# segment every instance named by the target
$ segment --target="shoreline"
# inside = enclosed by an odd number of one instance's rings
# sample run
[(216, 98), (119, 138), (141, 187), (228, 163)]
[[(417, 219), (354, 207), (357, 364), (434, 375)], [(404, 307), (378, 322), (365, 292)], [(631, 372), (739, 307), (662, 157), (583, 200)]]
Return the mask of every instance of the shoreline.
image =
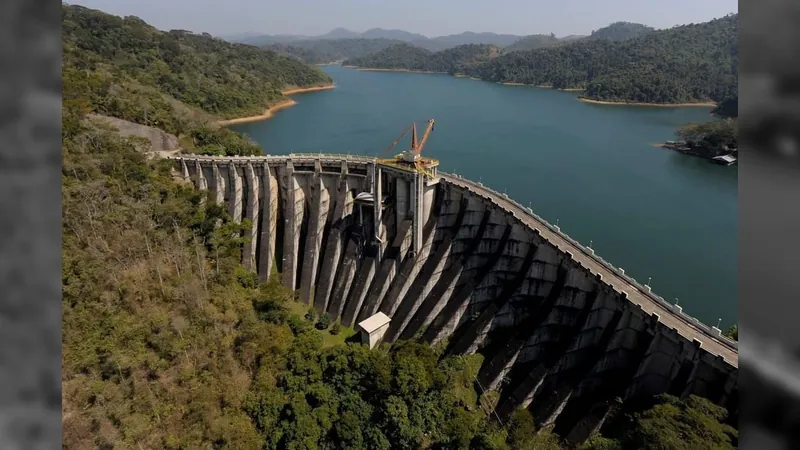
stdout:
[(221, 120), (217, 122), (217, 125), (224, 126), (234, 125), (254, 122), (266, 120), (273, 117), (274, 113), (281, 110), (295, 105), (297, 102), (291, 99), (289, 99), (278, 103), (269, 108), (261, 115), (249, 116), (225, 120)]
[(410, 73), (433, 74), (448, 74), (448, 72), (425, 71), (421, 70), (401, 69), (393, 69), (371, 68), (363, 68), (355, 66), (342, 66), (349, 68), (354, 68), (359, 71), (366, 71), (389, 72), (401, 72)]
[(627, 106), (641, 106), (664, 107), (715, 107), (717, 103), (709, 102), (676, 103), (655, 103), (633, 102), (625, 102), (605, 101), (589, 99), (584, 97), (577, 97), (578, 100), (587, 103), (604, 105)]
[(548, 89), (560, 91), (565, 92), (583, 92), (585, 89), (577, 88), (555, 88), (551, 85), (537, 85), (529, 84), (514, 82), (497, 82), (500, 84), (506, 86), (523, 86), (534, 87), (540, 89)]
[(334, 83), (330, 85), (308, 87), (304, 88), (296, 88), (286, 89), (282, 91), (282, 94), (287, 96), (292, 95), (318, 91), (334, 89), (336, 87)]
[[(220, 126), (225, 126), (256, 122), (267, 120), (273, 117), (276, 112), (293, 106), (298, 103), (294, 100), (290, 98), (279, 102), (265, 110), (265, 112), (259, 115), (249, 116), (242, 117), (217, 121), (216, 124)], [(282, 94), (286, 96), (333, 89), (337, 86), (333, 85), (315, 86), (304, 88), (294, 88), (282, 90)]]
[[(712, 102), (670, 103), (621, 102), (594, 100), (579, 96), (577, 99), (583, 102), (588, 103), (604, 105), (627, 106), (677, 107), (716, 107), (718, 103)], [(416, 73), (439, 74), (449, 74), (446, 72), (421, 71), (415, 70), (401, 69), (364, 68), (356, 66), (343, 66), (341, 67), (354, 69), (362, 71), (397, 72)], [(586, 89), (578, 88), (562, 88), (556, 89), (549, 85), (536, 85), (514, 82), (496, 82), (505, 86), (528, 86), (543, 89), (553, 89), (564, 92), (584, 92)], [(486, 81), (481, 79), (469, 76), (465, 74), (454, 74), (453, 77), (458, 78), (468, 78), (478, 81)]]

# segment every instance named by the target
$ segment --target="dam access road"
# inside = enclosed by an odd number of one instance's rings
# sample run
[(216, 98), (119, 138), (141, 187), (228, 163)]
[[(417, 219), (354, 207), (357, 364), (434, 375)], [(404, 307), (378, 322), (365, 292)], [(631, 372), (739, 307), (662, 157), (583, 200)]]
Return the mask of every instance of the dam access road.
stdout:
[(254, 224), (242, 251), (242, 265), (258, 273), (261, 281), (277, 275), (285, 286), (297, 290), (300, 300), (349, 327), (381, 311), (392, 319), (382, 341), (389, 343), (410, 339), (443, 346), (447, 354), (484, 354), (477, 378), (482, 387), (500, 393), (495, 412), (504, 421), (517, 407), (529, 408), (539, 426), (555, 425), (555, 431), (574, 444), (585, 440), (616, 409), (616, 400), (666, 393), (679, 396), (700, 395), (727, 408), (735, 417), (738, 413), (738, 345), (717, 330), (687, 315), (574, 240), (505, 195), (456, 175), (401, 170), (366, 156), (323, 154), (293, 154), (252, 157), (171, 156), (180, 175), (208, 194), (208, 200), (226, 205), (233, 221), (249, 220)]

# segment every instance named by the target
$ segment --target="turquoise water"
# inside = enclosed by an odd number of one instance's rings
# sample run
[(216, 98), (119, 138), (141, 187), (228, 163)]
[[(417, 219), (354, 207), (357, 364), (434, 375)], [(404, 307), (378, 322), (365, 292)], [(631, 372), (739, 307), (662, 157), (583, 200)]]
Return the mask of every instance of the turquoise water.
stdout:
[[(723, 330), (737, 321), (737, 168), (717, 166), (699, 159), (652, 146), (656, 143), (674, 138), (673, 131), (684, 123), (709, 120), (709, 108), (671, 108), (593, 105), (575, 100), (576, 94), (521, 86), (508, 86), (442, 75), (358, 71), (330, 65), (324, 69), (335, 79), (337, 89), (294, 96), (298, 104), (277, 114), (272, 120), (233, 127), (257, 140), (268, 153), (313, 152), (380, 154), (414, 120), (421, 129), (428, 118), (436, 119), (436, 128), (422, 153), (441, 160), (441, 169), (480, 181), (526, 205), (582, 243), (591, 244), (597, 253), (644, 284), (648, 279), (655, 292), (671, 301), (678, 297), (685, 311), (714, 326), (721, 317)], [(405, 149), (406, 141), (397, 147)]]

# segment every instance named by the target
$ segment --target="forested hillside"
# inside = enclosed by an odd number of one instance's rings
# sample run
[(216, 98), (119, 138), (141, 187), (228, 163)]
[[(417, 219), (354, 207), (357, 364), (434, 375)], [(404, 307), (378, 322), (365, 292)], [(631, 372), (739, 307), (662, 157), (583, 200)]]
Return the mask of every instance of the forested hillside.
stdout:
[[(546, 46), (532, 51), (504, 51), (503, 56), (495, 57), (494, 50), (486, 46), (463, 46), (435, 53), (407, 44), (397, 45), (364, 57), (347, 60), (344, 64), (373, 68), (419, 70), (455, 73), (460, 72), (489, 81), (519, 83), (563, 89), (582, 89), (587, 99), (616, 102), (671, 103), (717, 102), (738, 95), (738, 13), (709, 22), (648, 32), (635, 24), (617, 23), (589, 38), (558, 42), (542, 37), (532, 39), (532, 45)], [(643, 35), (626, 39), (622, 36), (627, 29), (639, 30)]]
[(491, 45), (499, 47), (505, 47), (510, 45), (519, 40), (521, 36), (506, 34), (500, 34), (488, 32), (468, 32), (450, 35), (434, 37), (423, 40), (409, 41), (414, 45), (420, 46), (432, 51), (441, 51), (459, 46), (467, 45), (471, 44), (476, 45)]
[(613, 41), (605, 39), (584, 39), (565, 45), (525, 52), (515, 52), (507, 54), (469, 70), (470, 75), (491, 81), (514, 82), (536, 85), (551, 85), (556, 88), (583, 88), (588, 99), (624, 102), (670, 103), (720, 101), (736, 94), (738, 87), (738, 15), (731, 15), (710, 22), (651, 32), (643, 36), (623, 41)]
[(543, 48), (565, 43), (571, 41), (563, 41), (557, 38), (552, 34), (548, 35), (542, 34), (537, 34), (524, 37), (503, 49), (504, 54), (516, 51), (526, 51)]
[(651, 27), (642, 24), (619, 21), (621, 22), (616, 22), (592, 32), (589, 38), (594, 39), (604, 39), (618, 41), (622, 41), (644, 35), (655, 31), (655, 29)]
[(481, 64), (499, 56), (500, 48), (490, 45), (463, 45), (435, 53), (409, 44), (398, 44), (373, 54), (358, 58), (354, 58), (344, 61), (344, 65), (349, 65), (368, 68), (441, 72), (454, 74), (464, 72), (470, 68)]
[(370, 39), (362, 38), (355, 39), (327, 39), (305, 40), (289, 44), (273, 44), (263, 48), (292, 56), (310, 64), (322, 64), (364, 56), (401, 43), (403, 41), (381, 38)]
[[(260, 114), (267, 107), (284, 98), (280, 91), (287, 87), (300, 87), (331, 83), (331, 79), (322, 71), (291, 58), (250, 46), (228, 43), (205, 34), (197, 35), (181, 30), (162, 32), (135, 17), (122, 18), (79, 6), (62, 5), (63, 69), (65, 73), (74, 73), (76, 78), (88, 77), (96, 84), (113, 85), (113, 89), (131, 90), (136, 86), (153, 88), (178, 100), (187, 105), (199, 108), (210, 114), (224, 118)], [(113, 95), (109, 95), (109, 102), (114, 102)]]
[[(431, 51), (440, 51), (462, 45), (473, 44), (493, 45), (503, 47), (510, 45), (519, 40), (522, 36), (507, 34), (500, 34), (488, 32), (472, 32), (468, 31), (456, 34), (433, 37), (429, 37), (419, 34), (396, 29), (373, 28), (361, 33), (342, 28), (337, 28), (327, 33), (316, 36), (286, 35), (254, 35), (242, 36), (237, 42), (260, 46), (267, 46), (278, 44), (297, 46), (304, 48), (309, 48), (303, 44), (308, 41), (314, 43), (308, 45), (315, 46), (321, 41), (348, 40), (362, 39), (369, 40), (387, 40), (407, 43)], [(349, 55), (354, 57), (359, 55)]]

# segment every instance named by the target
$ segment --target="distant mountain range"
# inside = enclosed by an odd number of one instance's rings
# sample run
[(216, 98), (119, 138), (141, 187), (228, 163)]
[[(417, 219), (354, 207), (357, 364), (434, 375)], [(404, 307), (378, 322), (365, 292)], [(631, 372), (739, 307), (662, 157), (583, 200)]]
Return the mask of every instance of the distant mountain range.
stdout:
[[(487, 32), (466, 32), (444, 36), (430, 37), (401, 30), (391, 29), (374, 28), (361, 33), (341, 28), (337, 28), (329, 32), (318, 36), (296, 35), (267, 35), (250, 32), (219, 37), (229, 41), (258, 46), (263, 46), (275, 44), (292, 44), (304, 41), (337, 40), (346, 39), (381, 39), (405, 42), (432, 51), (439, 51), (461, 45), (474, 44), (484, 44), (505, 47), (513, 44), (526, 36), (510, 34), (502, 34)], [(571, 35), (559, 39), (564, 40), (572, 40), (586, 37), (577, 35)]]
[(569, 44), (583, 40), (597, 40), (622, 41), (646, 34), (656, 30), (645, 25), (626, 22), (617, 22), (592, 32), (591, 36), (573, 35), (559, 38), (552, 34), (540, 34), (525, 36), (506, 34), (465, 32), (458, 34), (429, 38), (422, 35), (399, 30), (390, 30), (375, 28), (362, 33), (355, 32), (342, 28), (338, 28), (318, 37), (277, 35), (243, 36), (239, 41), (291, 56), (308, 63), (317, 64), (334, 62), (367, 56), (399, 44), (408, 44), (432, 52), (438, 52), (466, 45), (488, 45), (498, 48), (502, 54), (521, 51), (526, 51)]
[[(526, 36), (485, 32), (475, 32), (467, 31), (462, 33), (435, 37), (428, 37), (421, 34), (395, 29), (372, 28), (364, 32), (357, 32), (342, 28), (337, 28), (329, 32), (318, 36), (299, 35), (266, 35), (251, 32), (219, 37), (229, 41), (264, 47), (297, 57), (307, 62), (314, 63), (327, 62), (348, 58), (359, 57), (371, 52), (379, 51), (392, 44), (407, 43), (434, 52), (470, 44), (491, 45), (504, 49), (504, 53), (515, 51), (524, 51), (557, 45), (584, 39), (627, 40), (656, 30), (646, 25), (626, 22), (616, 22), (593, 32), (589, 35), (570, 35), (559, 38), (552, 34), (538, 34)], [(377, 40), (367, 44), (365, 40)]]

